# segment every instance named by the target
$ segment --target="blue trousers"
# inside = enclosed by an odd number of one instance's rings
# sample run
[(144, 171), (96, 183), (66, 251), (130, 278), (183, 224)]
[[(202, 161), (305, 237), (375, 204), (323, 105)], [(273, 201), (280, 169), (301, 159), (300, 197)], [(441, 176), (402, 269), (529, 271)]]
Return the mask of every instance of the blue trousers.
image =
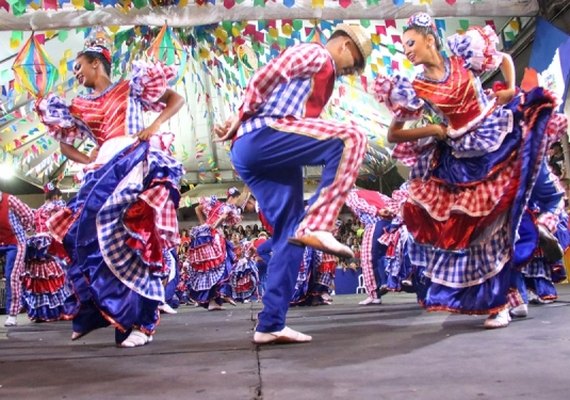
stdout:
[(3, 253), (5, 255), (4, 278), (5, 276), (6, 300), (5, 307), (7, 315), (9, 313), (12, 302), (11, 277), (17, 254), (17, 245), (7, 245), (5, 246), (0, 246), (0, 253)]
[(320, 190), (333, 182), (343, 153), (344, 143), (341, 139), (319, 140), (304, 135), (291, 132), (283, 132), (267, 127), (246, 134), (237, 139), (232, 146), (231, 155), (233, 164), (242, 179), (251, 190), (264, 214), (274, 229), (272, 250), (273, 254), (268, 265), (266, 290), (262, 299), (264, 307), (258, 316), (257, 332), (274, 332), (284, 328), (287, 313), (304, 252), (303, 247), (290, 244), (287, 239), (294, 235), (297, 227), (305, 215), (305, 206), (303, 198), (303, 165), (324, 165), (320, 185), (309, 204), (315, 201)]

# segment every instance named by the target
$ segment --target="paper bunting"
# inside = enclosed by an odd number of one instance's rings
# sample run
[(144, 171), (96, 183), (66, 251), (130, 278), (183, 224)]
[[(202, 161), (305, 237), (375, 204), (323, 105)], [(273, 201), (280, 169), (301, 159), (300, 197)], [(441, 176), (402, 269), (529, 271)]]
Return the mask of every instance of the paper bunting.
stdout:
[(238, 61), (237, 66), (239, 73), (239, 81), (241, 86), (244, 88), (248, 80), (258, 67), (258, 58), (256, 54), (250, 46), (243, 44), (237, 47), (236, 52), (237, 57)]
[(16, 56), (12, 68), (19, 87), (24, 89), (34, 96), (39, 97), (46, 95), (53, 87), (59, 76), (57, 69), (50, 61), (44, 49), (37, 39), (33, 32), (29, 39)]
[[(188, 180), (198, 182), (223, 182), (226, 178), (230, 179), (229, 143), (214, 146), (208, 141), (212, 125), (239, 111), (240, 102), (247, 80), (256, 69), (278, 55), (287, 47), (302, 42), (314, 41), (324, 43), (340, 20), (314, 20), (280, 19), (263, 20), (226, 21), (199, 26), (171, 27), (110, 27), (114, 41), (113, 70), (125, 77), (133, 60), (148, 57), (170, 64), (183, 60), (176, 90), (186, 98), (187, 107), (179, 121), (177, 116), (168, 122), (169, 128), (181, 135), (171, 150), (190, 172)], [(378, 113), (378, 106), (368, 92), (375, 76), (398, 72), (411, 78), (415, 72), (414, 67), (402, 52), (401, 36), (402, 20), (379, 20), (361, 19), (360, 23), (367, 31), (373, 42), (373, 53), (364, 75), (360, 77), (343, 78), (330, 102), (334, 107), (324, 112), (326, 116), (341, 121), (352, 121), (370, 134), (369, 142), (380, 147), (384, 146), (386, 127), (381, 124), (388, 118)], [(0, 138), (2, 151), (13, 154), (25, 167), (20, 171), (36, 178), (55, 173), (36, 164), (47, 157), (52, 162), (57, 159), (60, 164), (65, 161), (59, 153), (50, 154), (57, 145), (37, 138), (46, 131), (25, 132), (28, 128), (27, 121), (36, 125), (37, 121), (29, 107), (13, 110), (22, 100), (19, 93), (25, 88), (25, 84), (13, 78), (10, 70), (0, 71), (0, 101), (11, 113), (0, 117), (3, 128)], [(77, 49), (68, 44), (88, 35), (91, 30), (86, 28), (43, 33), (49, 49), (55, 44), (62, 59), (55, 59), (58, 72), (66, 79), (55, 82), (52, 89), (64, 94), (79, 89), (74, 80), (69, 78)], [(435, 19), (438, 32), (444, 37), (460, 28), (457, 20), (446, 19)], [(378, 7), (390, 2), (370, 0), (360, 2), (340, 0), (336, 2), (336, 7)], [(507, 26), (505, 36), (510, 41), (520, 27), (517, 22), (510, 23), (500, 20), (498, 26)], [(218, 0), (215, 6), (237, 9), (244, 0)], [(367, 154), (366, 168), (371, 171), (380, 169), (374, 152)], [(22, 32), (7, 35), (19, 49), (25, 42)], [(70, 176), (75, 175), (80, 167), (68, 162), (65, 169)], [(274, 7), (280, 0), (258, 2), (256, 6)], [(467, 27), (481, 23), (463, 16), (462, 24)], [(124, 7), (134, 7), (133, 0), (121, 2)], [(213, 1), (202, 0), (202, 8), (210, 7)], [(146, 3), (151, 6), (167, 3), (152, 0)], [(428, 0), (414, 0), (414, 4), (429, 4)], [(85, 1), (72, 3), (82, 8)], [(169, 2), (179, 7), (186, 2)], [(41, 47), (41, 36), (36, 35), (36, 41)], [(108, 1), (95, 2), (95, 7)], [(181, 59), (177, 52), (185, 52)], [(495, 24), (490, 18), (486, 24)], [(295, 8), (295, 0), (289, 3)], [(331, 4), (323, 0), (321, 4)]]
[(178, 66), (176, 77), (169, 83), (172, 85), (177, 84), (182, 78), (186, 70), (188, 54), (182, 45), (180, 41), (173, 32), (171, 27), (164, 25), (146, 52), (147, 57), (152, 61), (160, 61), (169, 66), (174, 65)]
[(319, 43), (324, 45), (327, 41), (327, 37), (326, 36), (317, 25), (315, 25), (307, 37), (307, 41), (310, 42)]

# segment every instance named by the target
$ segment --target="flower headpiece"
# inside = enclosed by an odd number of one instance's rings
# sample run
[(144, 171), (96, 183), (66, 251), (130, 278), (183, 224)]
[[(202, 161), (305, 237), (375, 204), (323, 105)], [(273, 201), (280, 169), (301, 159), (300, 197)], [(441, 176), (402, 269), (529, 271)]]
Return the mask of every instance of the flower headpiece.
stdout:
[(78, 54), (81, 55), (88, 53), (96, 53), (100, 54), (104, 57), (107, 62), (111, 63), (111, 56), (110, 52), (107, 48), (100, 45), (97, 45), (93, 46), (87, 47)]
[(414, 14), (408, 19), (406, 26), (406, 30), (414, 26), (419, 27), (429, 28), (436, 32), (437, 32), (436, 26), (433, 20), (429, 14), (422, 12)]
[(236, 187), (232, 187), (227, 190), (227, 197), (236, 197), (240, 195), (241, 193)]
[(48, 182), (44, 187), (44, 192), (47, 193), (48, 193), (56, 189), (56, 187), (54, 183), (52, 182)]

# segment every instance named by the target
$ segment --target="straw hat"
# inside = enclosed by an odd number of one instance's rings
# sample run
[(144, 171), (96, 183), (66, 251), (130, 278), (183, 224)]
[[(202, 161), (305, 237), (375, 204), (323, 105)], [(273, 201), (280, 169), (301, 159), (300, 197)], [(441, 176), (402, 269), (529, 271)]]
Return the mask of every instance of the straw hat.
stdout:
[(244, 209), (248, 202), (251, 197), (251, 192), (248, 192), (250, 191), (246, 189), (241, 193), (236, 201), (236, 205), (241, 208)]
[(365, 63), (367, 59), (371, 54), (372, 50), (372, 45), (370, 36), (365, 30), (365, 29), (358, 25), (346, 24), (340, 24), (335, 27), (334, 32), (341, 31), (347, 34), (357, 46), (357, 47), (361, 54)]

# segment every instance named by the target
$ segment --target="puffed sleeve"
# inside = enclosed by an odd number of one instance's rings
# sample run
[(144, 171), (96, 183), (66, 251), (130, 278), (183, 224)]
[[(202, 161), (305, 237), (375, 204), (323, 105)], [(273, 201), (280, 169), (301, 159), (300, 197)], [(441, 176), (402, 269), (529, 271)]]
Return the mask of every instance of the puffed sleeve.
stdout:
[(415, 120), (421, 117), (424, 101), (418, 97), (414, 89), (410, 80), (405, 77), (396, 74), (393, 78), (378, 76), (375, 81), (373, 90), (376, 98), (380, 103), (385, 103), (387, 108), (390, 110), (396, 120), (403, 121)]
[(225, 204), (222, 213), (227, 213), (227, 215), (224, 221), (224, 224), (231, 225), (235, 225), (239, 223), (242, 219), (241, 212), (241, 210), (233, 205)]
[(568, 119), (565, 114), (555, 112), (550, 118), (547, 124), (546, 129), (546, 134), (550, 143), (559, 141), (562, 137), (566, 135), (568, 131)]
[(145, 111), (154, 111), (159, 112), (164, 109), (165, 104), (158, 101), (164, 94), (169, 86), (169, 81), (173, 80), (176, 76), (176, 69), (172, 66), (167, 66), (161, 63), (152, 63), (141, 61), (135, 61), (133, 65), (132, 75), (130, 80), (131, 92), (142, 104)]
[(463, 34), (455, 34), (449, 37), (447, 42), (451, 53), (463, 59), (465, 67), (478, 74), (497, 69), (502, 62), (503, 56), (496, 48), (499, 39), (492, 27), (488, 26), (482, 27), (475, 26), (470, 28)]
[(367, 214), (372, 217), (374, 217), (379, 213), (377, 208), (358, 196), (358, 191), (354, 189), (349, 192), (349, 193), (346, 199), (345, 203), (351, 210), (355, 214), (359, 216), (362, 214)]
[(93, 136), (88, 126), (80, 119), (71, 114), (69, 107), (61, 97), (50, 93), (45, 97), (39, 98), (35, 104), (35, 108), (40, 120), (47, 128), (48, 134), (58, 141), (72, 145), (76, 139), (82, 139), (89, 138), (93, 140)]
[(207, 217), (211, 212), (212, 210), (218, 202), (217, 196), (213, 195), (214, 196), (206, 197), (201, 197), (199, 200), (199, 205), (201, 205), (204, 213)]

